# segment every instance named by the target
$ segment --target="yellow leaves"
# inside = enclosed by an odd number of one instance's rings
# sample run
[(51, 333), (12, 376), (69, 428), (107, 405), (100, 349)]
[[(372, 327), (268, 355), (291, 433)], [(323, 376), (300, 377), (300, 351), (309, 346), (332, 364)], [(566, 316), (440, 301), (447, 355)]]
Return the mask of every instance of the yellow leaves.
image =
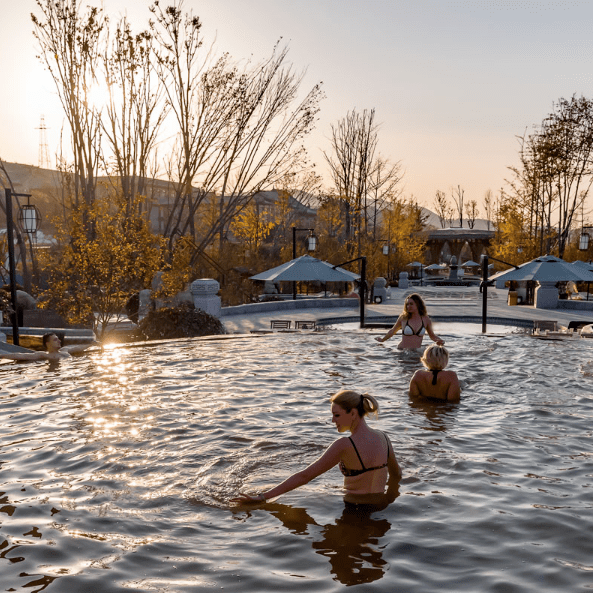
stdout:
[(146, 221), (140, 217), (129, 215), (113, 201), (102, 199), (89, 207), (85, 205), (73, 210), (70, 218), (57, 225), (57, 233), (62, 246), (47, 255), (45, 263), (50, 277), (49, 287), (44, 296), (51, 302), (72, 322), (90, 319), (93, 312), (105, 313), (118, 312), (131, 294), (147, 286), (160, 266), (163, 239), (151, 233)]
[(234, 218), (231, 224), (231, 230), (238, 239), (246, 241), (252, 248), (256, 249), (264, 239), (268, 237), (276, 223), (264, 219), (257, 203), (251, 202)]

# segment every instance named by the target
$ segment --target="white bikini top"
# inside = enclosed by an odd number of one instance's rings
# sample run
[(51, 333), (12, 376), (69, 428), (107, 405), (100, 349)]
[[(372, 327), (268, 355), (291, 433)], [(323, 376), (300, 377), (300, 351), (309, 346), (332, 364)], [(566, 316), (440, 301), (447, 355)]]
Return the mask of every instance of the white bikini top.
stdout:
[(405, 326), (403, 327), (402, 334), (405, 335), (409, 336), (413, 335), (422, 336), (425, 334), (425, 328), (423, 318), (422, 320), (421, 327), (417, 330), (419, 331), (414, 331), (412, 327), (406, 322)]

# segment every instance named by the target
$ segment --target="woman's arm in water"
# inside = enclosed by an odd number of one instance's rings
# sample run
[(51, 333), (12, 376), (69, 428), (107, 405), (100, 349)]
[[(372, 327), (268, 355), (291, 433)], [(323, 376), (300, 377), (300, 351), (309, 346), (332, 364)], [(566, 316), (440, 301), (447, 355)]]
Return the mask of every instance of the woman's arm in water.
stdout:
[(396, 334), (399, 329), (401, 329), (402, 325), (402, 317), (400, 316), (397, 321), (391, 329), (381, 338), (377, 337), (376, 340), (380, 342), (383, 342), (389, 339), (394, 335)]
[(240, 492), (238, 497), (232, 498), (231, 502), (243, 503), (258, 502), (264, 502), (269, 499), (274, 498), (308, 483), (312, 480), (335, 466), (340, 461), (342, 452), (346, 446), (347, 439), (341, 438), (336, 441), (324, 452), (322, 456), (306, 468), (294, 474), (278, 485), (269, 490), (260, 493), (256, 495), (249, 495)]
[(395, 456), (392, 445), (390, 439), (386, 436), (388, 445), (388, 462), (389, 480), (399, 480), (402, 476), (402, 472), (396, 457)]
[(399, 486), (402, 475), (401, 468), (395, 456), (392, 445), (388, 437), (386, 437), (388, 442), (388, 450), (389, 454), (388, 459), (388, 468), (389, 474), (387, 482), (387, 487), (386, 494), (389, 503), (393, 502), (399, 493)]
[(72, 354), (76, 354), (81, 353), (93, 346), (100, 345), (100, 342), (94, 340), (89, 343), (71, 345), (69, 346), (64, 346), (60, 348), (60, 352), (66, 352)]
[(437, 345), (441, 346), (445, 344), (444, 340), (443, 340), (438, 336), (434, 333), (432, 322), (428, 316), (427, 318), (428, 320), (426, 324), (425, 323), (426, 330), (429, 336)]
[(417, 382), (418, 378), (418, 373), (421, 371), (416, 371), (416, 373), (415, 373), (410, 381), (409, 388), (409, 395), (412, 396), (418, 396), (421, 394), (420, 393)]
[(454, 371), (451, 371), (453, 375), (451, 382), (448, 387), (446, 399), (451, 402), (458, 403), (460, 400), (460, 388), (459, 381), (457, 375)]
[(0, 358), (4, 358), (9, 360), (22, 361), (31, 361), (42, 360), (47, 359), (47, 353), (39, 351), (37, 352), (21, 352), (11, 353), (0, 350)]

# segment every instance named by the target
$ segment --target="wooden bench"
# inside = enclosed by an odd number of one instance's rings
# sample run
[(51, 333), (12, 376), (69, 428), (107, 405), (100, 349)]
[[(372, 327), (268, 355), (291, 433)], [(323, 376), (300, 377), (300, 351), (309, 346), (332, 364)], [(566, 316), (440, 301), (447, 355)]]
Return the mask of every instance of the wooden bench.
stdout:
[(270, 321), (271, 325), (271, 329), (291, 329), (291, 320), (272, 320)]
[(301, 329), (316, 330), (316, 322), (311, 320), (296, 320), (295, 323), (295, 328), (297, 329)]

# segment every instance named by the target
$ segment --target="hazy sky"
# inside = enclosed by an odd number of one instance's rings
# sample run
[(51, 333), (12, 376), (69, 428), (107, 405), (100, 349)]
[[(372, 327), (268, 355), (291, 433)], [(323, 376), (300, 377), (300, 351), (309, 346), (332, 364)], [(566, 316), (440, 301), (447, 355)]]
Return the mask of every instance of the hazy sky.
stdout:
[[(330, 126), (352, 109), (375, 108), (380, 127), (379, 148), (382, 155), (403, 164), (405, 191), (430, 208), (437, 188), (448, 193), (459, 184), (465, 189), (466, 199), (476, 199), (480, 205), (487, 189), (498, 191), (508, 176), (508, 167), (517, 163), (517, 137), (539, 122), (551, 111), (554, 100), (575, 94), (593, 97), (593, 3), (589, 0), (542, 1), (480, 0), (260, 0), (185, 0), (184, 6), (200, 16), (207, 39), (216, 39), (216, 48), (238, 58), (267, 58), (280, 36), (290, 47), (289, 57), (298, 70), (306, 70), (303, 93), (322, 80), (325, 95), (317, 128), (309, 139), (310, 153), (320, 172), (325, 172), (323, 152), (329, 149)], [(0, 48), (3, 88), (0, 113), (0, 159), (38, 165), (40, 116), (45, 115), (50, 153), (56, 153), (63, 120), (52, 81), (35, 56), (37, 50), (29, 14), (36, 11), (35, 0), (2, 1)], [(103, 0), (104, 9), (115, 18), (125, 12), (138, 29), (146, 27), (151, 0)]]

